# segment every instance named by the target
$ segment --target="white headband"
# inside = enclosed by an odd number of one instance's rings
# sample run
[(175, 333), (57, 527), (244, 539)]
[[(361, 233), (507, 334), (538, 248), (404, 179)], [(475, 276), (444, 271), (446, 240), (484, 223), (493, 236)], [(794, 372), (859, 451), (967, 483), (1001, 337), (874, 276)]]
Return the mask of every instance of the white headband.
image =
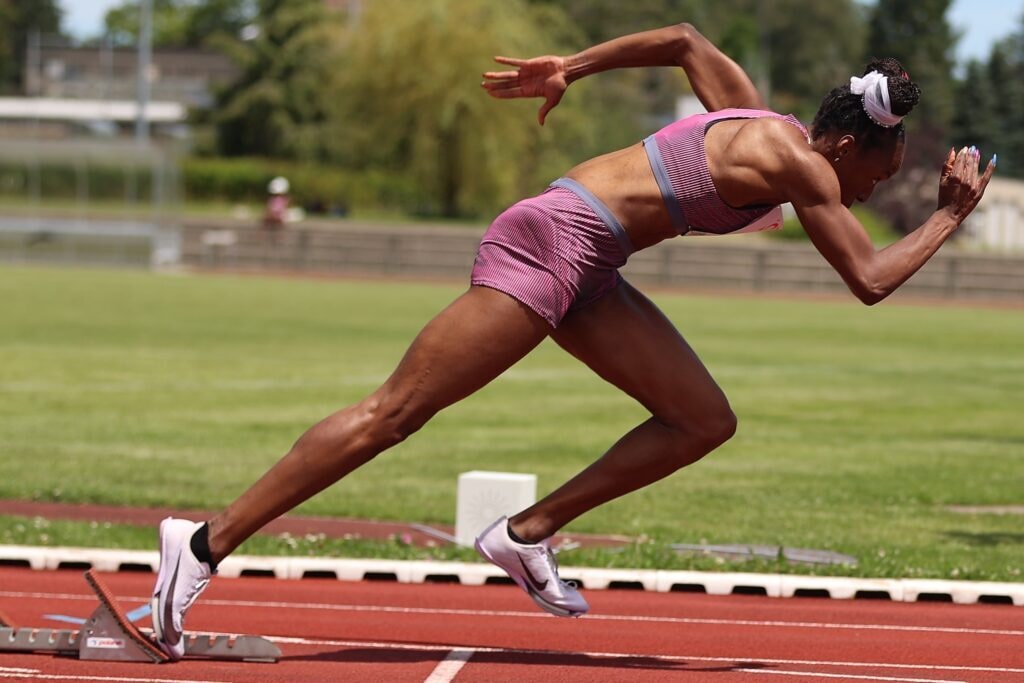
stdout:
[(861, 78), (855, 77), (850, 78), (850, 89), (852, 94), (861, 95), (864, 109), (867, 114), (876, 124), (887, 128), (895, 126), (901, 122), (903, 118), (892, 113), (888, 85), (888, 78), (877, 71), (872, 71)]

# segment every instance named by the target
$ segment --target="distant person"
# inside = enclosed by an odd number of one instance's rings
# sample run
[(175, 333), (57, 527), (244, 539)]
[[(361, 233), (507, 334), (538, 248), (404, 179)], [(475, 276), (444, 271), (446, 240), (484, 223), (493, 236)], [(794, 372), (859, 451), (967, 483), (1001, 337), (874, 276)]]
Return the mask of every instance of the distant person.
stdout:
[(542, 97), (541, 124), (572, 82), (594, 73), (621, 67), (680, 66), (709, 113), (675, 121), (638, 144), (579, 164), (540, 195), (515, 204), (493, 221), (479, 248), (469, 289), (424, 327), (386, 383), (363, 400), (329, 416), (308, 430), (284, 457), (236, 501), (206, 524), (168, 518), (160, 526), (161, 564), (153, 599), (154, 628), (162, 645), (173, 658), (182, 656), (181, 622), (220, 561), (263, 526), (414, 433), (438, 412), (484, 386), (549, 337), (649, 410), (651, 415), (582, 472), (523, 512), (495, 521), (477, 540), (477, 550), (508, 573), (541, 608), (560, 616), (584, 615), (589, 606), (573, 586), (561, 581), (547, 539), (569, 522), (598, 505), (656, 481), (703, 457), (733, 435), (737, 421), (725, 396), (686, 341), (655, 305), (620, 276), (618, 269), (633, 252), (681, 234), (724, 234), (777, 227), (778, 206), (789, 201), (815, 246), (865, 304), (875, 304), (894, 291), (935, 253), (977, 205), (994, 170), (994, 160), (979, 174), (979, 153), (973, 148), (949, 153), (938, 178), (937, 209), (916, 231), (878, 252), (849, 207), (899, 171), (904, 155), (904, 118), (918, 102), (921, 92), (895, 59), (872, 61), (861, 75), (828, 92), (809, 130), (793, 117), (770, 112), (746, 73), (691, 26), (684, 24), (614, 39), (570, 57), (496, 58), (514, 70), (486, 73), (485, 90), (497, 98)]
[(268, 195), (263, 217), (263, 226), (267, 233), (271, 242), (275, 244), (279, 241), (288, 218), (289, 205), (290, 201), (288, 194), (290, 187), (289, 181), (284, 177), (279, 176), (272, 179), (268, 185)]

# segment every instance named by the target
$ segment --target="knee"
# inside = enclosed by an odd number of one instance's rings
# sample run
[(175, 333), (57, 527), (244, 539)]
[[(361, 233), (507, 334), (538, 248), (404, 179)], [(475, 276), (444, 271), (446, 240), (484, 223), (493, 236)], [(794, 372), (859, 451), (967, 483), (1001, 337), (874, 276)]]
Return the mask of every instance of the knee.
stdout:
[(733, 437), (737, 429), (737, 417), (725, 400), (720, 404), (712, 409), (677, 417), (666, 424), (675, 434), (677, 445), (675, 450), (680, 467), (692, 464), (720, 446)]
[(737, 417), (727, 403), (711, 414), (705, 416), (694, 424), (693, 428), (700, 443), (709, 451), (719, 447), (733, 437), (737, 430), (738, 422)]

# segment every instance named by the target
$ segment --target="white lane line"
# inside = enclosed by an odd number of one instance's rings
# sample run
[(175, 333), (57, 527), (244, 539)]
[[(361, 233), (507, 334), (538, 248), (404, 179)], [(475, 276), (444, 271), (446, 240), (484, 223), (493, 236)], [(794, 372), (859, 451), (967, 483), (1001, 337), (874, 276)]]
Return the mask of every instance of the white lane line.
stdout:
[[(898, 663), (784, 659), (764, 658), (745, 655), (738, 657), (715, 657), (692, 655), (673, 655), (642, 653), (602, 652), (585, 652), (532, 649), (522, 649), (473, 646), (474, 653), (508, 653), (521, 655), (566, 656), (582, 656), (600, 658), (615, 658), (656, 659), (670, 661), (739, 664), (748, 665), (752, 662), (763, 664), (798, 666), (843, 667), (859, 667), (871, 669), (905, 669), (981, 673), (1024, 674), (1024, 668), (989, 667), (931, 664), (908, 664)], [(276, 643), (307, 645), (320, 645), (342, 647), (362, 647), (386, 649), (422, 651), (449, 651), (463, 648), (452, 644), (413, 644), (398, 642), (312, 639), (286, 636), (264, 636)]]
[[(19, 599), (44, 599), (84, 601), (85, 600), (96, 601), (96, 594), (76, 594), (60, 593), (38, 592), (14, 591), (0, 591), (0, 597), (7, 597)], [(133, 600), (138, 598), (129, 598)]]
[[(692, 625), (748, 626), (753, 627), (889, 631), (931, 633), (947, 633), (973, 635), (993, 635), (1019, 637), (1024, 636), (1024, 630), (978, 629), (954, 627), (924, 626), (909, 626), (878, 624), (746, 620), (674, 617), (659, 617), (636, 615), (589, 614), (582, 619), (589, 621), (635, 622)], [(488, 618), (501, 617), (536, 618), (549, 619), (550, 615), (542, 611), (480, 610), (440, 608), (419, 608), (392, 606), (248, 601), (207, 599), (202, 604), (218, 605), (232, 607), (249, 607), (273, 609), (298, 609), (339, 611), (483, 617)], [(124, 598), (123, 600), (145, 601), (145, 598)]]
[[(883, 631), (1023, 637), (1024, 630), (963, 628), (957, 627), (899, 625), (885, 624), (814, 622), (770, 620), (750, 620), (603, 614), (589, 614), (582, 618), (587, 621), (635, 622), (692, 625), (745, 626), (753, 627)], [(368, 605), (210, 599), (202, 599), (202, 604), (232, 607), (247, 607), (265, 609), (295, 609), (310, 610), (458, 616), (491, 618), (498, 617), (534, 618), (549, 619), (550, 615), (542, 611), (482, 610), (443, 608), (425, 608), (379, 605)], [(63, 599), (95, 602), (95, 596), (74, 594), (7, 591), (0, 591), (0, 597), (19, 599)], [(146, 603), (150, 598), (136, 596), (118, 596), (118, 601)]]
[(858, 675), (821, 673), (789, 671), (754, 669), (736, 669), (735, 672), (743, 673), (806, 677), (821, 678), (835, 678), (847, 680), (853, 679), (858, 680), (878, 681), (908, 683), (968, 683), (968, 681), (948, 679), (927, 679)]
[(468, 648), (452, 649), (445, 659), (437, 665), (430, 675), (425, 679), (424, 683), (450, 683), (456, 676), (474, 654), (475, 650)]
[(0, 667), (0, 673), (12, 673), (25, 674), (36, 673), (40, 670), (36, 669), (32, 669), (13, 667)]

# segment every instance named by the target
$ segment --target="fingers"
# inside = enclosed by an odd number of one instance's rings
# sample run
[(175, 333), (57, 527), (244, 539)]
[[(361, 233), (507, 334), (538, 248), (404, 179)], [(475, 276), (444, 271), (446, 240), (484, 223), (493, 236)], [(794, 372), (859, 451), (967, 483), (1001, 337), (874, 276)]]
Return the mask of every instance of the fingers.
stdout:
[(957, 155), (954, 165), (953, 173), (959, 178), (963, 178), (967, 169), (967, 163), (970, 151), (968, 147), (963, 147)]
[(979, 199), (984, 193), (996, 169), (996, 158), (994, 157), (987, 165), (977, 189)]
[(521, 83), (517, 80), (502, 80), (498, 81), (484, 81), (481, 83), (482, 87), (491, 91), (507, 90), (517, 88), (521, 88)]
[(506, 57), (500, 56), (495, 56), (493, 61), (503, 64), (515, 66), (519, 67), (525, 64), (527, 60)]
[(541, 107), (538, 113), (538, 120), (541, 126), (543, 126), (547, 115), (561, 100), (561, 93), (558, 96), (554, 97), (549, 96)]
[(945, 160), (942, 168), (941, 177), (943, 179), (947, 178), (952, 173), (956, 156), (955, 149), (951, 148)]
[(951, 175), (961, 184), (971, 186), (971, 167), (976, 165), (973, 149), (973, 147), (963, 147), (957, 154)]
[(482, 81), (481, 86), (492, 96), (498, 98), (506, 99), (510, 98), (523, 97), (524, 95), (520, 82), (517, 80), (500, 80), (498, 81)]
[(483, 77), (489, 79), (516, 79), (519, 75), (519, 71), (510, 71), (498, 72), (491, 71), (483, 73)]
[(956, 154), (951, 166), (949, 155), (943, 167), (944, 185), (951, 206), (955, 207), (960, 221), (964, 220), (978, 205), (996, 169), (997, 157), (993, 156), (984, 169), (980, 170), (981, 152), (974, 146), (961, 148)]
[[(974, 146), (962, 148), (957, 155), (949, 175), (953, 176), (957, 182), (975, 192), (979, 186), (979, 176), (980, 150)], [(991, 172), (986, 168), (985, 174), (991, 177)]]
[(508, 99), (524, 97), (524, 94), (521, 87), (499, 88), (495, 89), (485, 85), (485, 88), (491, 96), (500, 99)]

